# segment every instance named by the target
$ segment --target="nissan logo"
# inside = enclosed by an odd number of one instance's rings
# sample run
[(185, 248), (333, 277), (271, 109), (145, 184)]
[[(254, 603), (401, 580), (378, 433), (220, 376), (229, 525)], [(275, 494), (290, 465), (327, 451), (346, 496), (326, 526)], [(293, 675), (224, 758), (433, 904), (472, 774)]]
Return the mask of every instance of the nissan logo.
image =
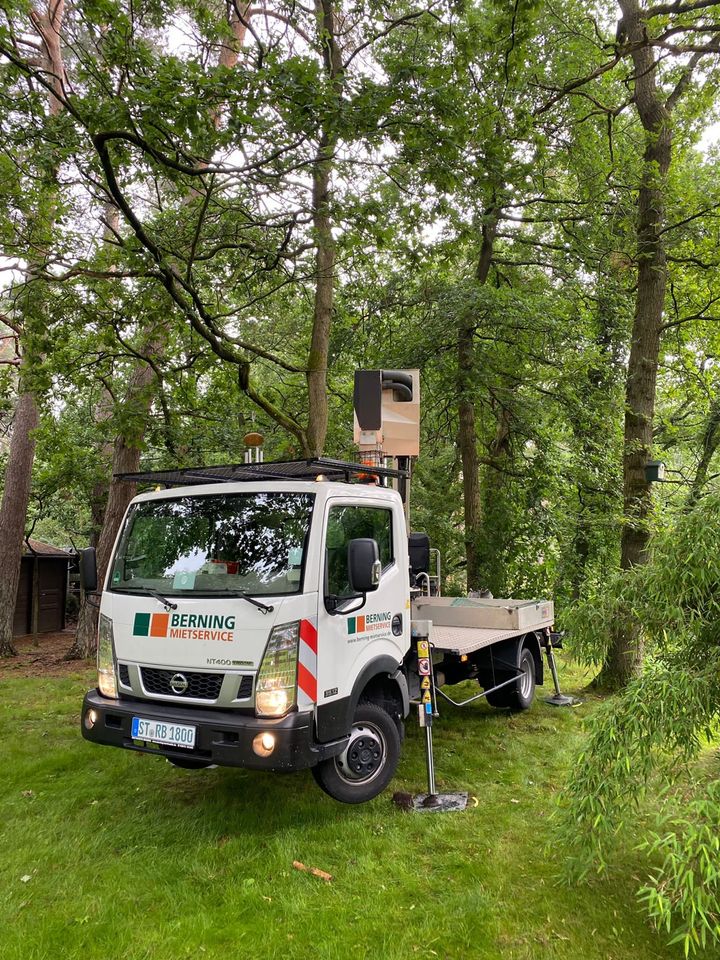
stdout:
[(182, 673), (177, 673), (170, 678), (169, 685), (171, 690), (176, 694), (180, 695), (185, 693), (189, 685), (187, 678)]

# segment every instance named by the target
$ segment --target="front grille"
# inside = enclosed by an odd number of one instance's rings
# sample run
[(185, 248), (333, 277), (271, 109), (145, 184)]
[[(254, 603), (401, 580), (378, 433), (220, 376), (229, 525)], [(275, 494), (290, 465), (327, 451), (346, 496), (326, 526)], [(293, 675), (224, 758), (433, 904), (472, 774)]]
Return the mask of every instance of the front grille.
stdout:
[[(168, 696), (208, 700), (217, 700), (225, 674), (213, 673), (198, 673), (175, 670), (165, 670), (146, 667), (139, 668), (143, 685), (146, 692)], [(172, 689), (170, 685), (171, 678), (181, 674), (187, 682), (187, 689), (181, 694)]]
[(252, 675), (242, 675), (236, 699), (247, 699), (252, 695), (253, 683), (253, 679)]
[(126, 664), (119, 664), (119, 675), (120, 683), (125, 686), (130, 687), (130, 680), (129, 669)]

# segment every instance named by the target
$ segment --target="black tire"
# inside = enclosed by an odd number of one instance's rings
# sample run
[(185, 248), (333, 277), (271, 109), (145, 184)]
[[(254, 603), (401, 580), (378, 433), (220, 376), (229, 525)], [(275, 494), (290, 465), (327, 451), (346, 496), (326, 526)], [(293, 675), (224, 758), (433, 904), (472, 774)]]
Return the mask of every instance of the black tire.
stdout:
[(212, 765), (210, 762), (192, 758), (182, 758), (166, 757), (167, 761), (171, 764), (179, 768), (193, 770), (204, 769)]
[(363, 701), (358, 704), (354, 717), (348, 745), (340, 755), (329, 758), (312, 768), (313, 777), (322, 790), (335, 799), (343, 803), (354, 804), (366, 802), (380, 794), (388, 785), (396, 771), (400, 755), (400, 736), (397, 723), (383, 708), (374, 703)]
[(510, 695), (507, 687), (493, 693), (486, 694), (486, 702), (497, 709), (510, 708)]
[(536, 675), (535, 662), (532, 652), (529, 648), (524, 647), (521, 652), (518, 664), (518, 668), (521, 672), (517, 682), (485, 696), (489, 704), (497, 708), (509, 708), (516, 711), (528, 710), (532, 703), (535, 695)]

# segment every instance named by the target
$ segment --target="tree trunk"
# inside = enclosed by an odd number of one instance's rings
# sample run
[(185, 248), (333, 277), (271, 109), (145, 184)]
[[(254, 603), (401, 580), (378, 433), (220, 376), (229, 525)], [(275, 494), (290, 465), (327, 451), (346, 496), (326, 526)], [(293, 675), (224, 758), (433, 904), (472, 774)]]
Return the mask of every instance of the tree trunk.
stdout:
[[(135, 472), (139, 470), (141, 449), (148, 412), (152, 401), (155, 372), (148, 363), (138, 363), (129, 381), (124, 408), (132, 412), (135, 425), (118, 436), (113, 445), (112, 474)], [(98, 582), (102, 586), (106, 576), (113, 546), (124, 514), (136, 491), (135, 484), (112, 479), (109, 485), (101, 530), (97, 543)], [(96, 648), (98, 609), (83, 598), (79, 613), (75, 641), (64, 658), (68, 660), (87, 658), (93, 656)], [(148, 349), (148, 354), (156, 354), (164, 350), (166, 330), (157, 335)]]
[[(306, 455), (321, 456), (325, 445), (328, 424), (327, 369), (334, 296), (335, 242), (332, 234), (331, 203), (331, 173), (337, 141), (335, 132), (323, 128), (313, 166), (312, 209), (316, 248), (316, 277), (312, 334), (307, 366), (308, 406), (307, 446)], [(343, 67), (340, 47), (337, 40), (338, 32), (333, 0), (316, 0), (316, 14), (325, 71), (330, 83), (335, 102), (338, 107), (343, 85)]]
[[(136, 485), (128, 482), (113, 480), (109, 488), (102, 529), (98, 540), (97, 549), (98, 583), (102, 586), (106, 576), (113, 546), (120, 524), (129, 504), (136, 492)], [(66, 660), (88, 658), (94, 655), (96, 649), (98, 609), (84, 598), (80, 608), (76, 633), (73, 645), (65, 656)], [(113, 460), (113, 472), (135, 472), (139, 469), (140, 449), (126, 445), (125, 438), (121, 436), (116, 439)]]
[[(474, 344), (476, 321), (475, 315), (461, 316), (458, 332), (458, 368), (456, 384), (458, 395), (458, 445), (461, 456), (463, 476), (464, 535), (466, 559), (467, 590), (478, 590), (483, 587), (478, 546), (482, 525), (482, 514), (480, 496), (479, 461), (477, 447), (475, 405), (473, 400), (475, 389), (475, 348)], [(486, 283), (492, 262), (494, 244), (500, 212), (494, 204), (487, 212), (482, 230), (482, 244), (476, 272), (476, 279), (481, 286)]]
[(621, 333), (621, 309), (626, 292), (612, 275), (600, 272), (596, 283), (595, 334), (593, 338), (598, 357), (588, 370), (586, 380), (578, 384), (577, 405), (570, 413), (569, 420), (577, 447), (574, 456), (580, 470), (576, 485), (577, 509), (574, 534), (569, 553), (572, 559), (567, 575), (572, 601), (578, 601), (582, 595), (588, 568), (596, 558), (598, 546), (598, 521), (614, 514), (618, 508), (614, 487), (600, 465), (611, 462), (614, 436), (607, 428), (608, 422), (614, 422), (620, 415), (618, 358), (626, 346)]
[(16, 407), (7, 462), (3, 495), (0, 505), (0, 658), (17, 654), (13, 644), (13, 621), (21, 566), (22, 548), (31, 484), (31, 477), (35, 446), (33, 431), (37, 428), (39, 417), (36, 401), (32, 392), (26, 391), (21, 393)]
[(472, 347), (468, 348), (467, 337), (460, 335), (458, 347), (458, 388), (462, 390), (458, 406), (459, 427), (458, 432), (458, 445), (460, 450), (463, 475), (464, 535), (466, 561), (467, 590), (480, 590), (483, 586), (480, 576), (478, 542), (480, 534), (482, 513), (480, 503), (479, 466), (477, 449), (475, 407), (469, 389), (471, 382), (467, 376), (473, 366), (468, 354), (472, 354)]
[[(637, 241), (638, 280), (626, 385), (623, 469), (624, 518), (621, 542), (621, 567), (626, 570), (645, 561), (651, 532), (652, 506), (651, 485), (645, 480), (644, 467), (652, 455), (653, 427), (662, 322), (667, 280), (666, 255), (662, 233), (664, 221), (666, 181), (671, 162), (672, 138), (670, 110), (657, 86), (657, 72), (654, 50), (644, 43), (645, 31), (638, 0), (619, 0), (629, 43), (638, 45), (632, 51), (635, 78), (634, 100), (645, 135), (642, 177), (638, 196)], [(613, 630), (611, 642), (600, 678), (601, 685), (613, 687), (624, 685), (640, 669), (643, 652), (640, 630), (619, 623)]]
[(588, 560), (590, 553), (590, 547), (588, 533), (588, 520), (585, 507), (582, 501), (583, 489), (581, 485), (577, 483), (577, 494), (580, 505), (576, 520), (572, 546), (574, 559), (570, 588), (570, 595), (573, 601), (577, 602), (580, 598), (585, 577)]
[(328, 427), (327, 373), (329, 342), (332, 318), (334, 287), (335, 243), (332, 234), (329, 208), (330, 198), (330, 144), (323, 134), (313, 172), (313, 222), (316, 238), (316, 278), (312, 334), (307, 369), (308, 403), (307, 456), (322, 456)]
[(710, 406), (701, 443), (700, 457), (687, 501), (687, 507), (690, 511), (699, 500), (704, 487), (707, 482), (710, 466), (720, 444), (720, 396), (715, 396)]
[(479, 556), (479, 566), (482, 576), (481, 588), (488, 589), (496, 596), (505, 596), (507, 589), (507, 503), (509, 478), (507, 470), (511, 449), (512, 412), (507, 403), (498, 397), (496, 391), (491, 390), (492, 405), (496, 423), (495, 434), (488, 447), (488, 455), (484, 463), (481, 505), (482, 516), (477, 549)]
[[(21, 367), (18, 402), (16, 408), (0, 512), (0, 656), (14, 655), (15, 651), (12, 639), (12, 630), (17, 591), (21, 567), (22, 547), (30, 495), (32, 471), (35, 448), (34, 432), (39, 422), (37, 399), (33, 391), (24, 383), (23, 368), (28, 362), (25, 356)], [(50, 116), (58, 116), (63, 110), (61, 99), (63, 92), (65, 75), (60, 40), (64, 11), (64, 0), (55, 0), (39, 12), (34, 9), (30, 9), (30, 17), (42, 41), (40, 60), (42, 68), (53, 77), (47, 106)], [(42, 183), (48, 210), (53, 210), (52, 198), (57, 189), (56, 172), (54, 164)], [(42, 260), (45, 250), (41, 246), (31, 250), (28, 256), (27, 279), (31, 279), (35, 268)], [(49, 241), (53, 223), (52, 211), (46, 223), (38, 220), (38, 236), (44, 235)], [(28, 325), (33, 319), (29, 314), (24, 317), (24, 325)]]
[(720, 444), (720, 396), (715, 396), (711, 404), (706, 423), (701, 444), (701, 453), (687, 502), (688, 509), (692, 509), (700, 498), (703, 489), (708, 479), (708, 474), (712, 460)]

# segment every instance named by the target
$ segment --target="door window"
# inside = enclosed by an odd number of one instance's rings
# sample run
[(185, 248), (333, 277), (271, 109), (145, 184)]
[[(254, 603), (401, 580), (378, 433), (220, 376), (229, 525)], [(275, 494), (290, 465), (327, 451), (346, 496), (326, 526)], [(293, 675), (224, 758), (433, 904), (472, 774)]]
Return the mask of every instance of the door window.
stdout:
[(354, 595), (349, 582), (347, 558), (349, 541), (358, 538), (372, 538), (377, 542), (383, 570), (393, 562), (392, 521), (392, 510), (373, 507), (337, 506), (332, 507), (329, 514), (326, 541), (326, 593), (331, 596), (343, 597)]

